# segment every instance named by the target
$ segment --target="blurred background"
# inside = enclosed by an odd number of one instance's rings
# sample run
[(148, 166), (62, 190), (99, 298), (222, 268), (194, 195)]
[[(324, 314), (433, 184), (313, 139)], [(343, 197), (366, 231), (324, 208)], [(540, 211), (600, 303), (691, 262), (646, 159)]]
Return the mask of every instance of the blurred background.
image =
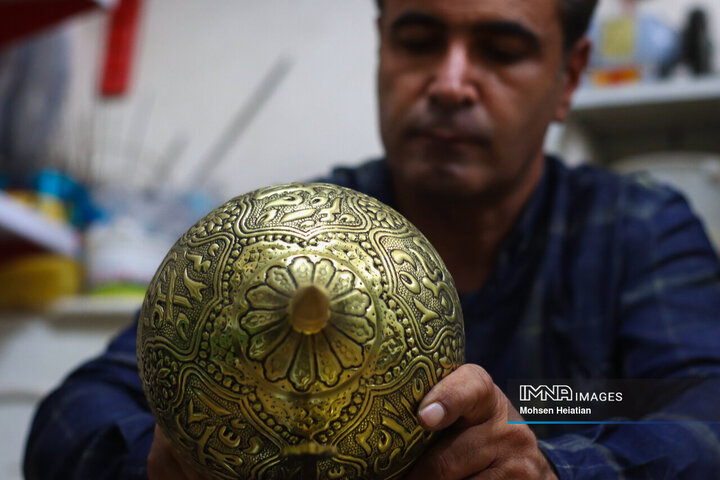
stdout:
[[(354, 164), (382, 153), (377, 131), (374, 77), (377, 43), (374, 30), (375, 9), (373, 0), (204, 0), (3, 0), (0, 4), (0, 425), (0, 479), (19, 479), (21, 454), (34, 405), (76, 364), (100, 351), (113, 333), (131, 321), (140, 304), (147, 282), (176, 238), (213, 207), (231, 197), (268, 184), (315, 178), (336, 164)], [(645, 170), (685, 191), (716, 245), (720, 245), (720, 5), (716, 0), (602, 0), (591, 30), (596, 49), (568, 123), (551, 127), (545, 147), (573, 164), (591, 161), (621, 171)]]

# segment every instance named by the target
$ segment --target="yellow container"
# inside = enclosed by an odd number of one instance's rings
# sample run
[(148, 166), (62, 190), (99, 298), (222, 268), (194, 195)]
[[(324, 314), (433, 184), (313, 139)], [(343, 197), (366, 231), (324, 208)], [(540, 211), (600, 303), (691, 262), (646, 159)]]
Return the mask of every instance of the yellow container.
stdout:
[(48, 253), (40, 253), (25, 256), (0, 263), (0, 309), (31, 309), (45, 307), (64, 296), (77, 294), (80, 290), (82, 282), (82, 267), (77, 261), (65, 256)]

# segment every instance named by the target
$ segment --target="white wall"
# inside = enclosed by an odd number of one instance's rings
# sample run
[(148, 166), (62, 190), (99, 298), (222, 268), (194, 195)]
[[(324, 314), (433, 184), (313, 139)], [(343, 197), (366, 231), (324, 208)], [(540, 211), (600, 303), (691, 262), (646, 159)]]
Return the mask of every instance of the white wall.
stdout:
[[(70, 142), (82, 146), (84, 136), (92, 136), (95, 147), (95, 176), (121, 181), (134, 180), (149, 183), (191, 183), (194, 169), (205, 157), (267, 71), (280, 55), (292, 58), (295, 65), (273, 97), (227, 155), (222, 165), (209, 175), (226, 197), (261, 185), (311, 177), (338, 163), (352, 163), (381, 152), (377, 134), (373, 71), (375, 66), (374, 6), (372, 0), (275, 0), (271, 1), (235, 0), (146, 0), (134, 77), (130, 94), (120, 100), (98, 104), (91, 101), (97, 65), (102, 50), (104, 15), (92, 15), (74, 23), (75, 59), (78, 68), (64, 129)], [(716, 47), (716, 66), (720, 64), (720, 5), (714, 0), (648, 0), (641, 3), (642, 11), (658, 15), (672, 25), (681, 26), (689, 6), (700, 5), (714, 13), (713, 23)], [(172, 163), (172, 171), (159, 177), (152, 167), (173, 142), (183, 138), (186, 146), (180, 158)], [(601, 0), (601, 10), (606, 10), (611, 2)]]
[[(64, 138), (81, 147), (92, 137), (95, 151), (95, 176), (116, 180), (164, 184), (193, 183), (192, 174), (276, 59), (283, 54), (293, 59), (294, 67), (276, 93), (231, 150), (220, 167), (210, 173), (211, 181), (219, 186), (223, 196), (234, 195), (262, 185), (312, 177), (339, 163), (353, 163), (382, 152), (377, 133), (374, 82), (376, 43), (374, 27), (375, 8), (373, 0), (146, 0), (132, 89), (123, 99), (99, 104), (92, 99), (98, 58), (103, 47), (104, 14), (89, 15), (74, 24), (76, 76), (64, 128)], [(700, 5), (713, 14), (716, 65), (720, 67), (720, 3), (715, 0), (645, 0), (640, 3), (642, 11), (657, 15), (679, 28), (690, 6)], [(153, 167), (172, 142), (184, 137), (186, 148), (179, 159), (172, 162), (172, 171), (158, 176)], [(609, 8), (610, 0), (601, 0), (601, 11)]]
[(262, 185), (306, 178), (325, 172), (329, 165), (356, 161), (381, 152), (376, 131), (373, 69), (375, 64), (374, 6), (372, 0), (275, 0), (271, 1), (237, 0), (146, 0), (132, 92), (125, 99), (93, 106), (90, 100), (104, 19), (98, 14), (79, 21), (72, 32), (77, 44), (76, 61), (79, 67), (67, 122), (73, 117), (94, 116), (96, 148), (111, 165), (100, 169), (103, 177), (127, 178), (127, 169), (118, 167), (122, 153), (133, 151), (127, 144), (139, 141), (145, 153), (137, 171), (140, 177), (149, 161), (161, 154), (178, 135), (187, 135), (187, 149), (174, 166), (171, 181), (190, 181), (192, 162), (200, 162), (280, 55), (293, 59), (293, 69), (211, 178), (219, 183), (227, 196)]

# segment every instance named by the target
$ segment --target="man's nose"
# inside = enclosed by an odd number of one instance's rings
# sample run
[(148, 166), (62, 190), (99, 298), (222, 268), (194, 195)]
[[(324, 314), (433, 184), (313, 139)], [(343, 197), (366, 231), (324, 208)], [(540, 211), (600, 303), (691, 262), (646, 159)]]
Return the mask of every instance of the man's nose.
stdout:
[(428, 90), (429, 99), (431, 104), (438, 107), (451, 109), (469, 107), (476, 103), (478, 99), (478, 91), (471, 78), (472, 65), (467, 46), (458, 41), (450, 44), (436, 71)]

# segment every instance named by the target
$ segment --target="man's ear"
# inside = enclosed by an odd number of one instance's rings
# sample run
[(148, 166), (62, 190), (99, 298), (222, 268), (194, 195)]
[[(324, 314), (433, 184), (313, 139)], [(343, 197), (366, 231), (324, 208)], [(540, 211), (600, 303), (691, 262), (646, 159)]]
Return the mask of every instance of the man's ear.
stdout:
[(570, 108), (572, 97), (580, 82), (581, 77), (588, 63), (592, 47), (590, 39), (586, 36), (578, 40), (572, 48), (566, 55), (562, 75), (562, 92), (556, 110), (554, 118), (555, 121), (562, 122), (567, 118)]
[(383, 25), (384, 16), (382, 12), (379, 12), (375, 20), (376, 31), (377, 35), (381, 35), (382, 31)]

